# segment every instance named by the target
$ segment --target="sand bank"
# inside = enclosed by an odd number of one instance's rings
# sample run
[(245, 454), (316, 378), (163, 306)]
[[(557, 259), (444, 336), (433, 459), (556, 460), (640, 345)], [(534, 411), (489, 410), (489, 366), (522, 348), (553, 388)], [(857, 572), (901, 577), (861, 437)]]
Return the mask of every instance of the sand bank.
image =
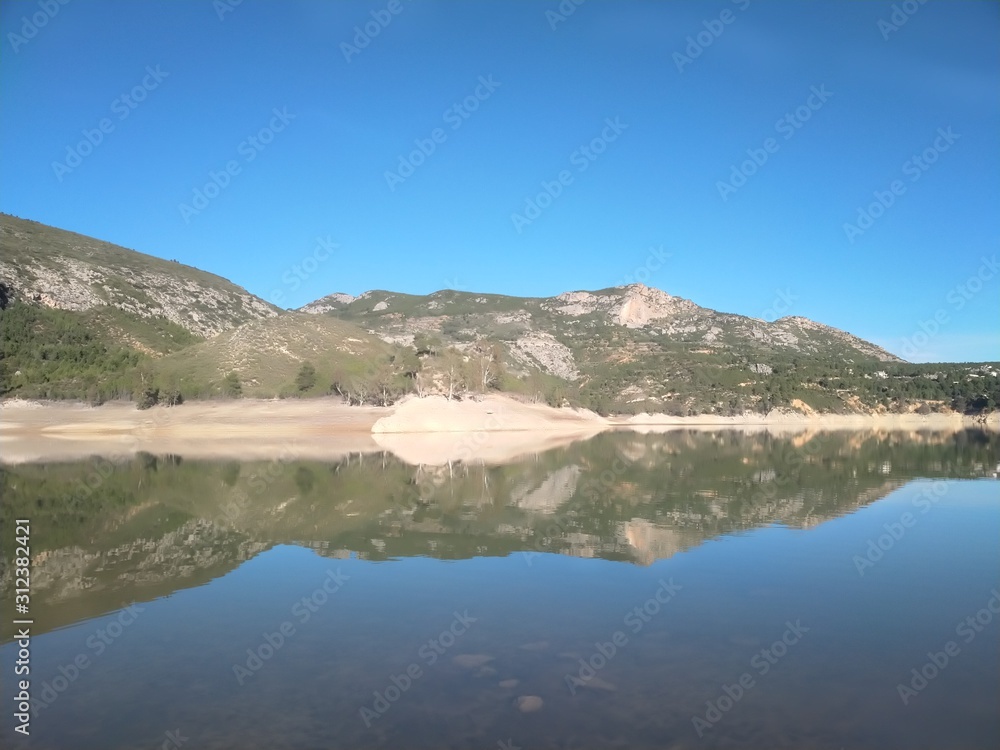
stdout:
[(130, 403), (111, 403), (95, 408), (80, 404), (9, 401), (0, 404), (0, 461), (8, 463), (79, 458), (96, 454), (173, 453), (193, 458), (296, 459), (334, 460), (349, 454), (388, 450), (411, 464), (438, 464), (466, 460), (500, 463), (584, 439), (610, 428), (654, 432), (684, 429), (762, 431), (784, 434), (830, 430), (955, 430), (975, 426), (1000, 429), (997, 413), (984, 426), (959, 415), (804, 415), (792, 412), (773, 412), (767, 415), (672, 417), (662, 415), (604, 418), (587, 410), (548, 407), (497, 395), (452, 402), (443, 397), (409, 398), (392, 407), (350, 407), (335, 398), (198, 402), (139, 411)]

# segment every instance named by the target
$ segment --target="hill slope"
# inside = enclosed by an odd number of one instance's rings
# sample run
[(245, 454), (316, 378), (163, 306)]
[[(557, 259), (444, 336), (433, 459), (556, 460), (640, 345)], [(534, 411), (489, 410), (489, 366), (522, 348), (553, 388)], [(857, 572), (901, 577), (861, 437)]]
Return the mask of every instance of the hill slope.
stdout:
[(39, 302), (48, 307), (79, 312), (113, 308), (143, 320), (164, 319), (200, 337), (208, 337), (249, 321), (278, 315), (279, 309), (223, 278), (177, 262), (164, 260), (81, 235), (3, 214), (0, 218), (0, 278), (14, 296)]
[(770, 322), (706, 309), (689, 301), (640, 284), (538, 299), (445, 291), (423, 296), (372, 290), (357, 297), (333, 293), (294, 312), (282, 311), (219, 276), (58, 229), (0, 214), (0, 395), (48, 398), (134, 398), (146, 403), (164, 394), (172, 404), (177, 398), (341, 394), (354, 403), (386, 403), (411, 390), (459, 396), (467, 392), (508, 391), (555, 405), (571, 404), (606, 413), (664, 412), (673, 414), (767, 411), (776, 406), (832, 411), (937, 409), (990, 410), (1000, 401), (1000, 380), (996, 366), (911, 365), (848, 333), (797, 316)]
[[(156, 379), (165, 387), (178, 389), (187, 397), (208, 397), (226, 394), (225, 376), (234, 372), (240, 383), (240, 395), (268, 397), (279, 395), (313, 395), (329, 393), (332, 384), (363, 380), (374, 383), (381, 375), (392, 381), (401, 376), (402, 358), (396, 348), (352, 324), (330, 318), (289, 312), (279, 316), (245, 324), (159, 360), (156, 364)], [(308, 387), (300, 388), (296, 379), (303, 365), (308, 362), (314, 369), (315, 375)]]
[[(461, 351), (468, 366), (465, 381), (484, 380), (474, 371), (485, 364), (498, 372), (492, 380), (501, 388), (544, 395), (552, 403), (575, 402), (602, 411), (735, 411), (790, 403), (795, 397), (813, 408), (854, 410), (843, 398), (805, 389), (793, 370), (823, 363), (849, 365), (873, 372), (902, 360), (879, 347), (843, 331), (797, 316), (772, 322), (706, 309), (691, 301), (639, 284), (594, 291), (569, 292), (550, 298), (524, 298), (450, 291), (418, 296), (375, 290), (356, 297), (335, 293), (300, 308), (302, 312), (331, 316), (356, 323), (394, 345), (413, 346), (425, 353), (451, 348)], [(424, 356), (425, 367), (434, 360)]]

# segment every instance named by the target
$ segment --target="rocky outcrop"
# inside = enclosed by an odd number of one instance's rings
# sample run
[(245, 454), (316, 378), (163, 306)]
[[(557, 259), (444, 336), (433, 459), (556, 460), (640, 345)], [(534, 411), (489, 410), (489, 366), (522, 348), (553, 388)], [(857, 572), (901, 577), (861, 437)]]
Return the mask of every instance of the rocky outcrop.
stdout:
[(522, 365), (537, 367), (545, 372), (570, 381), (577, 380), (580, 376), (571, 350), (551, 334), (537, 331), (536, 330), (511, 342), (510, 349), (511, 356)]
[(349, 294), (337, 292), (323, 297), (297, 309), (297, 311), (312, 314), (322, 314), (339, 309), (357, 299)]
[(278, 315), (277, 308), (225, 279), (176, 262), (153, 257), (80, 235), (4, 215), (0, 219), (0, 281), (10, 286), (23, 299), (59, 309), (84, 311), (107, 305), (142, 318), (164, 318), (200, 336), (208, 337), (249, 321)]
[(691, 313), (701, 309), (691, 301), (670, 295), (662, 291), (639, 284), (634, 284), (623, 288), (624, 294), (617, 312), (616, 323), (631, 328), (640, 328), (652, 322), (675, 318), (686, 313)]

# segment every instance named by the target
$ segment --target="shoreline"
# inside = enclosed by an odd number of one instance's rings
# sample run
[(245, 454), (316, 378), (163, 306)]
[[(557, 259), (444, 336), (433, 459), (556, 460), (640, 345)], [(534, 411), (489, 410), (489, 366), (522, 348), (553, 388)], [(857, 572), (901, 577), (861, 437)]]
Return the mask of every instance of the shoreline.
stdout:
[(808, 415), (788, 410), (733, 416), (703, 415), (684, 417), (645, 414), (626, 417), (602, 417), (588, 410), (526, 403), (501, 394), (450, 402), (442, 396), (409, 397), (391, 407), (349, 406), (336, 398), (220, 401), (195, 401), (172, 407), (159, 406), (140, 411), (130, 402), (109, 403), (98, 407), (77, 403), (12, 400), (0, 402), (0, 464), (82, 458), (101, 454), (172, 453), (191, 457), (269, 459), (285, 454), (304, 459), (336, 459), (355, 453), (389, 451), (411, 464), (441, 465), (454, 461), (501, 462), (589, 438), (604, 431), (665, 432), (690, 429), (703, 430), (731, 429), (782, 435), (838, 430), (919, 431), (1000, 430), (1000, 413), (991, 413), (985, 421), (958, 414)]

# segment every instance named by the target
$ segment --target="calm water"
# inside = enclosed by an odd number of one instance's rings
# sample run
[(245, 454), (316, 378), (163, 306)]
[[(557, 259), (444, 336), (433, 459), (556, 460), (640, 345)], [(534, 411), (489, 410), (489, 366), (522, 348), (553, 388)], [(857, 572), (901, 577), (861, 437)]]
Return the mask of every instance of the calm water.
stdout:
[(36, 704), (29, 741), (12, 732), (11, 570), (3, 568), (3, 745), (21, 748), (743, 748), (987, 748), (1000, 746), (1000, 446), (996, 436), (970, 431), (956, 435), (835, 433), (785, 439), (729, 433), (611, 434), (504, 466), (412, 467), (385, 454), (335, 462), (207, 462), (169, 455), (2, 469), (4, 558), (17, 516), (32, 518), (33, 569), (31, 687)]

